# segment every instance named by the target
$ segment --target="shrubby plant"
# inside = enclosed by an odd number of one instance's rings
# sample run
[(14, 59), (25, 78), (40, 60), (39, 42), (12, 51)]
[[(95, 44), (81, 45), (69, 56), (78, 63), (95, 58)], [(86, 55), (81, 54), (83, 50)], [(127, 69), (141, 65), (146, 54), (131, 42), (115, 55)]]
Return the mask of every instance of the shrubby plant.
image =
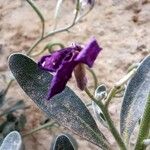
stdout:
[[(104, 150), (112, 149), (108, 139), (104, 136), (103, 131), (100, 131), (94, 119), (90, 113), (87, 107), (79, 97), (66, 85), (68, 80), (71, 78), (73, 71), (79, 88), (79, 89), (84, 90), (91, 100), (92, 106), (94, 110), (96, 117), (101, 124), (109, 130), (116, 141), (119, 149), (124, 150), (131, 149), (130, 144), (132, 135), (136, 126), (139, 128), (138, 134), (136, 138), (136, 142), (133, 148), (135, 150), (145, 150), (150, 143), (149, 135), (150, 125), (150, 80), (150, 54), (138, 64), (130, 67), (126, 76), (119, 80), (109, 92), (108, 91), (105, 85), (98, 85), (97, 78), (91, 67), (102, 49), (100, 44), (94, 37), (85, 44), (81, 45), (77, 43), (74, 43), (70, 46), (65, 46), (61, 43), (49, 43), (44, 47), (42, 51), (34, 52), (34, 48), (45, 39), (58, 33), (67, 31), (76, 24), (94, 7), (95, 1), (89, 0), (76, 0), (75, 15), (71, 24), (64, 28), (57, 29), (59, 11), (63, 2), (62, 0), (58, 0), (55, 15), (56, 20), (55, 29), (49, 33), (45, 33), (45, 21), (44, 17), (33, 1), (27, 0), (27, 1), (40, 18), (42, 25), (42, 30), (40, 38), (31, 46), (26, 55), (20, 53), (12, 54), (9, 59), (9, 67), (17, 82), (24, 91), (37, 105), (41, 109), (48, 115), (48, 117), (53, 119), (53, 122), (49, 122), (36, 129), (30, 131), (27, 135), (31, 134), (43, 128), (51, 126), (57, 122), (68, 129)], [(118, 96), (123, 98), (120, 115), (120, 131), (117, 130), (111, 117), (108, 110), (110, 102), (113, 98)], [(60, 148), (65, 149), (77, 149), (77, 145), (74, 139), (69, 135), (64, 133), (56, 137), (51, 147), (51, 149), (59, 150)], [(94, 81), (94, 94), (89, 90), (87, 84), (88, 79), (85, 72), (88, 68), (93, 77)], [(39, 61), (35, 62), (31, 57), (39, 56)], [(60, 49), (53, 51), (52, 49), (55, 45), (60, 46)], [(43, 53), (48, 49), (50, 54), (43, 56)], [(85, 11), (82, 6), (86, 7)]]

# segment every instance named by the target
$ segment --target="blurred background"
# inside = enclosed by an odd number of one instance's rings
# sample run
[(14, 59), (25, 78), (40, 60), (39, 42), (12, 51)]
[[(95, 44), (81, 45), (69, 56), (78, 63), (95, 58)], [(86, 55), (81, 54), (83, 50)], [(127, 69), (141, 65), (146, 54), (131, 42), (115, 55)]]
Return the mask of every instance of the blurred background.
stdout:
[[(40, 51), (49, 42), (58, 42), (62, 43), (66, 46), (73, 42), (86, 43), (91, 36), (95, 36), (97, 40), (103, 49), (103, 50), (96, 61), (93, 68), (98, 78), (99, 84), (106, 84), (108, 90), (120, 79), (126, 74), (129, 66), (142, 60), (150, 51), (150, 37), (149, 39), (150, 31), (150, 1), (143, 1), (143, 5), (139, 5), (139, 0), (128, 1), (130, 0), (97, 0), (93, 9), (93, 10), (76, 25), (67, 32), (63, 32), (49, 38), (39, 44), (34, 50), (34, 52)], [(25, 53), (41, 34), (41, 23), (37, 15), (25, 0), (0, 0), (0, 91), (5, 89), (10, 79), (12, 79), (12, 75), (9, 70), (7, 61), (10, 54), (17, 52)], [(18, 119), (21, 115), (26, 116), (20, 121), (24, 121), (20, 129), (20, 133), (25, 133), (31, 129), (40, 125), (46, 118), (45, 114), (32, 102), (22, 90), (16, 82), (13, 82), (10, 88), (0, 109), (1, 114), (6, 110), (22, 99), (24, 104), (22, 107), (25, 109), (20, 109), (12, 114)], [(62, 132), (70, 133), (75, 138), (76, 138), (79, 145), (79, 150), (97, 150), (99, 148), (91, 144), (62, 127), (54, 126), (49, 129), (44, 129), (31, 135), (24, 137), (23, 140), (28, 150), (49, 150), (54, 136)], [(45, 17), (46, 25), (46, 33), (54, 29), (55, 23), (54, 15), (56, 6), (56, 0), (35, 0), (36, 3)], [(64, 0), (59, 17), (57, 21), (57, 28), (66, 26), (71, 23), (74, 15), (75, 1), (71, 0)], [(114, 98), (110, 105), (110, 114), (119, 130), (119, 115), (122, 98)], [(85, 103), (89, 103), (91, 101), (84, 92), (79, 91), (76, 87), (74, 76), (68, 84), (81, 98)], [(108, 137), (113, 149), (116, 149), (116, 144), (113, 138), (111, 138), (109, 132), (97, 122), (103, 133)], [(88, 74), (88, 83), (91, 90), (93, 87), (93, 81), (90, 74)], [(1, 125), (6, 121), (6, 117), (2, 114), (0, 118)], [(1, 134), (8, 133), (3, 131), (0, 126)], [(41, 56), (34, 57), (36, 62)], [(0, 103), (2, 103), (2, 95), (0, 98)], [(92, 109), (89, 107), (92, 114), (94, 114)]]

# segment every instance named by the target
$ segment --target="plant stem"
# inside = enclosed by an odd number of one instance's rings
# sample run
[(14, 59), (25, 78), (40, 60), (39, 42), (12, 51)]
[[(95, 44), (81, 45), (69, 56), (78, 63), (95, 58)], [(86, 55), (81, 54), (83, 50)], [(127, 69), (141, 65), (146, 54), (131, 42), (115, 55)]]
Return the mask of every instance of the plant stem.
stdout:
[(125, 144), (124, 143), (120, 135), (115, 127), (113, 123), (113, 121), (112, 121), (107, 109), (103, 103), (101, 102), (103, 101), (97, 101), (87, 88), (86, 87), (85, 91), (92, 100), (99, 106), (103, 113), (105, 117), (110, 130), (115, 139), (119, 146), (121, 150), (126, 150)]
[(31, 130), (31, 131), (28, 132), (22, 135), (24, 137), (25, 137), (34, 133), (42, 129), (53, 126), (56, 122), (49, 122), (36, 128)]
[(45, 46), (44, 49), (36, 53), (34, 53), (31, 55), (29, 56), (34, 57), (38, 56), (44, 52), (48, 49), (49, 53), (52, 53), (52, 50), (53, 46), (60, 46), (60, 48), (64, 48), (64, 45), (60, 43), (56, 42), (58, 43), (50, 43)]
[(73, 20), (71, 24), (68, 26), (64, 28), (55, 30), (50, 32), (45, 35), (44, 35), (35, 42), (29, 50), (28, 49), (27, 55), (30, 55), (33, 50), (40, 42), (49, 37), (58, 33), (60, 33), (66, 31), (67, 31), (74, 26), (77, 22), (76, 20), (79, 12), (79, 0), (77, 0), (76, 7), (76, 12)]
[(42, 14), (39, 9), (32, 0), (26, 0), (34, 10), (36, 12), (40, 19), (42, 24), (42, 28), (41, 39), (44, 35), (45, 27), (45, 20)]
[(118, 90), (119, 88), (120, 90), (120, 87), (126, 83), (135, 73), (137, 69), (135, 68), (132, 70), (125, 76), (115, 84), (115, 85), (110, 91), (106, 100), (105, 105), (108, 109), (108, 107), (110, 102), (113, 97), (115, 97), (115, 95)]
[(140, 127), (137, 140), (135, 148), (135, 150), (142, 150), (146, 149), (146, 147), (143, 142), (143, 140), (148, 138), (149, 134), (150, 126), (150, 92), (148, 98), (148, 99), (146, 103), (144, 112), (140, 126)]
[(111, 100), (115, 95), (118, 89), (115, 85), (110, 91), (107, 97), (105, 104), (105, 105), (108, 109), (108, 106)]
[(27, 52), (27, 53), (25, 54), (30, 55), (34, 48), (43, 40), (44, 40), (44, 36), (43, 38), (39, 38), (30, 48)]
[(92, 74), (94, 81), (94, 93), (98, 85), (98, 81), (97, 77), (95, 73), (91, 68), (87, 67), (86, 67), (88, 71)]

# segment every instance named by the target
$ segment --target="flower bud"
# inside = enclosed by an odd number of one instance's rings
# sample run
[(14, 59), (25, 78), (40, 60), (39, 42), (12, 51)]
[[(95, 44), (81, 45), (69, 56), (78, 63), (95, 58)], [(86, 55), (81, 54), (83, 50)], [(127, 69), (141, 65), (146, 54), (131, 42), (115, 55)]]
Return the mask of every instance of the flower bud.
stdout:
[(82, 90), (84, 90), (86, 86), (87, 82), (87, 80), (85, 72), (84, 64), (81, 63), (77, 65), (74, 70), (74, 74), (76, 79), (78, 88)]

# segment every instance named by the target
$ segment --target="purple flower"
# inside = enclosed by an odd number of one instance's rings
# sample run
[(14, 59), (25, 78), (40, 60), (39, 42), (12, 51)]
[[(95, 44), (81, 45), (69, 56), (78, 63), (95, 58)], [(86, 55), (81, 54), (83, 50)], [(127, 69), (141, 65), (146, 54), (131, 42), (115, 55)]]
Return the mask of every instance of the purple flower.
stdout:
[(85, 76), (84, 64), (88, 65), (91, 68), (97, 56), (102, 49), (103, 48), (100, 48), (95, 38), (91, 38), (90, 40), (84, 47), (80, 45), (76, 44), (73, 45), (69, 47), (61, 49), (61, 50), (54, 52), (50, 55), (43, 56), (39, 62), (38, 61), (38, 66), (43, 70), (50, 71), (48, 72), (55, 73), (51, 82), (48, 95), (48, 100), (55, 95), (63, 91), (67, 83), (67, 82), (71, 77), (73, 70), (75, 75), (78, 87), (82, 90), (84, 90), (85, 86), (86, 86), (87, 80)]

